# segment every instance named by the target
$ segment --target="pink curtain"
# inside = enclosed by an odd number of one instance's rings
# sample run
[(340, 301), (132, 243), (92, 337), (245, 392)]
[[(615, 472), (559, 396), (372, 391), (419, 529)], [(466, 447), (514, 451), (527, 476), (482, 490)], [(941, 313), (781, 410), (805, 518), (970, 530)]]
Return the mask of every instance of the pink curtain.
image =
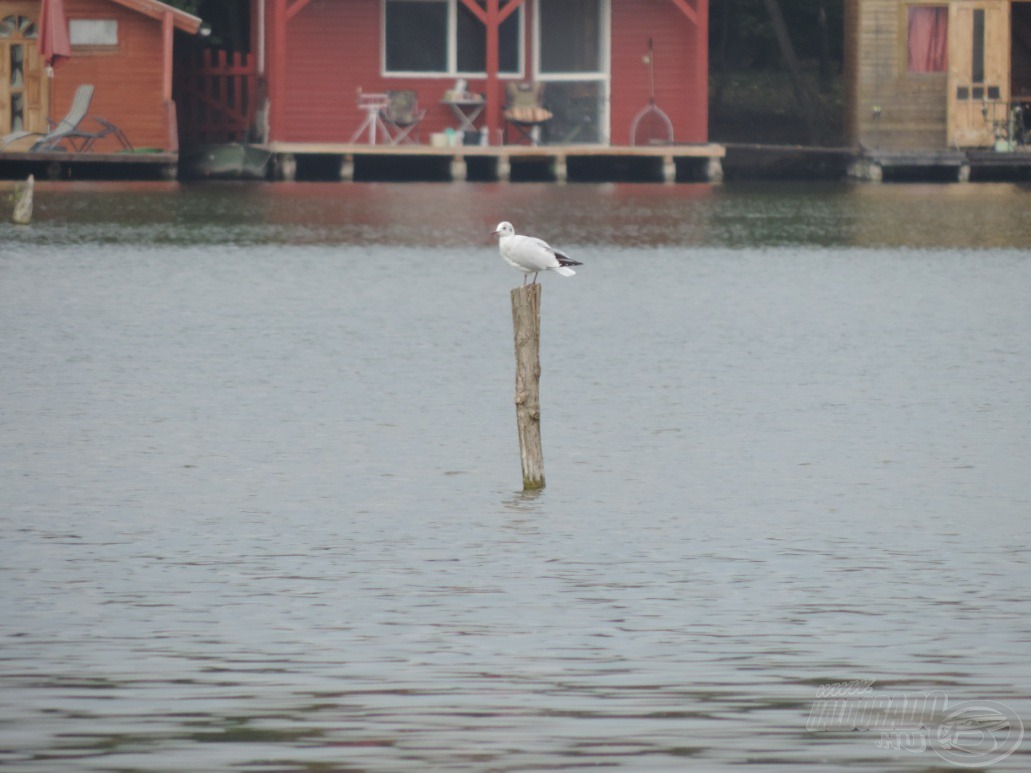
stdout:
[(908, 10), (908, 71), (917, 73), (944, 72), (947, 68), (947, 45), (948, 13), (947, 7), (929, 6), (911, 6)]

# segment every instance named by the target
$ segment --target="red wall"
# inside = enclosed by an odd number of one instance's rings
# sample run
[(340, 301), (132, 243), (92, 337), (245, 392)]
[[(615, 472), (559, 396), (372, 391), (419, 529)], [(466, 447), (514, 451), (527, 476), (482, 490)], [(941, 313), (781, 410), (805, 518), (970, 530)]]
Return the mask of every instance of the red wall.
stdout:
[[(110, 48), (73, 48), (72, 57), (57, 67), (51, 84), (50, 117), (57, 120), (66, 114), (78, 85), (85, 83), (94, 83), (95, 89), (88, 115), (103, 117), (120, 127), (135, 147), (151, 147), (167, 149), (169, 144), (165, 105), (162, 96), (162, 35), (161, 22), (106, 0), (65, 0), (66, 15), (69, 20), (77, 18), (117, 19), (119, 29), (119, 46)], [(122, 147), (113, 138), (103, 138), (94, 147), (95, 152), (116, 151)], [(100, 126), (87, 117), (80, 127), (87, 131), (98, 131)]]
[[(674, 142), (700, 143), (708, 140), (707, 47), (707, 24), (702, 13), (699, 18), (703, 20), (697, 27), (669, 0), (612, 0), (611, 91), (611, 140), (614, 145), (630, 144), (629, 129), (634, 116), (649, 103), (649, 70), (643, 61), (649, 37), (654, 41), (655, 104), (668, 115), (674, 127)], [(704, 10), (704, 0), (697, 5)]]
[[(453, 86), (455, 78), (380, 78), (381, 0), (348, 0), (347, 2), (311, 3), (297, 14), (287, 25), (287, 46), (286, 91), (281, 129), (273, 128), (273, 140), (293, 142), (347, 142), (366, 114), (356, 107), (357, 89), (375, 94), (388, 90), (412, 89), (418, 92), (420, 107), (427, 109), (427, 114), (419, 128), (422, 141), (428, 143), (429, 134), (454, 125), (454, 119), (448, 107), (439, 103), (445, 91)], [(469, 83), (472, 90), (483, 90), (482, 81)]]
[[(290, 142), (347, 142), (364, 117), (355, 106), (358, 87), (367, 92), (407, 89), (418, 91), (420, 106), (428, 109), (419, 131), (425, 144), (431, 134), (456, 124), (449, 107), (439, 104), (444, 92), (453, 86), (454, 78), (384, 78), (380, 76), (381, 0), (339, 0), (329, 3), (311, 2), (287, 23), (285, 93), (279, 94), (275, 84), (275, 14), (270, 11), (268, 25), (270, 39), (268, 68), (271, 78), (271, 100), (282, 99), (279, 125), (272, 126), (272, 140)], [(628, 144), (630, 123), (635, 113), (648, 103), (648, 72), (642, 61), (649, 37), (654, 39), (656, 70), (656, 102), (673, 120), (676, 142), (707, 142), (707, 97), (705, 0), (697, 0), (702, 10), (700, 32), (670, 0), (612, 0), (612, 60), (611, 143)], [(532, 61), (532, 0), (524, 5), (527, 69)], [(483, 80), (469, 82), (471, 91), (484, 92)]]

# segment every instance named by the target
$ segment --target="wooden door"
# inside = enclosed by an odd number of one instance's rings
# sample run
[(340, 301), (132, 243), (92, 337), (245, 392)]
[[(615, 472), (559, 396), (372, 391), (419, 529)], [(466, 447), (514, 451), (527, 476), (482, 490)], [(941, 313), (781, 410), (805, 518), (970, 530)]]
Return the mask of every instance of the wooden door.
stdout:
[(989, 147), (995, 142), (997, 128), (1004, 125), (1008, 116), (1010, 35), (1009, 14), (1010, 4), (1008, 0), (953, 1), (949, 6), (948, 79), (948, 142), (950, 147)]
[(38, 49), (38, 31), (36, 23), (37, 3), (3, 3), (3, 15), (0, 19), (0, 136), (16, 131), (42, 132), (47, 130), (47, 101), (49, 86), (41, 54)]

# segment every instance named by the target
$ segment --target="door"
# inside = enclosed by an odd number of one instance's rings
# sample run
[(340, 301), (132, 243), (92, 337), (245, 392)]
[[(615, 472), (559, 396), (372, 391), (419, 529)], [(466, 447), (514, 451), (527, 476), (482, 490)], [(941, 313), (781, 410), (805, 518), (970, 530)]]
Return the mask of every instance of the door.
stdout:
[(977, 2), (952, 2), (949, 7), (948, 80), (948, 142), (950, 147), (990, 147), (1008, 120), (1010, 34), (1009, 32), (1009, 0), (981, 0)]
[(0, 136), (16, 131), (42, 132), (47, 130), (47, 108), (48, 84), (41, 55), (38, 49), (38, 31), (36, 23), (37, 4), (31, 3), (5, 4), (5, 10), (13, 11), (0, 19)]
[(549, 142), (555, 144), (606, 143), (609, 135), (608, 120), (609, 0), (538, 0), (536, 36), (537, 44), (536, 71), (538, 80), (545, 84), (544, 99), (546, 107), (554, 114), (549, 127)]

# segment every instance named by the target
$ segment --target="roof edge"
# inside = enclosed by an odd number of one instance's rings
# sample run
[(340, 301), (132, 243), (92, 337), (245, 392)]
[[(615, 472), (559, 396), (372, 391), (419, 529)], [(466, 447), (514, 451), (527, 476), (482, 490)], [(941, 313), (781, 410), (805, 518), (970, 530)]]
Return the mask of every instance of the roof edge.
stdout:
[(113, 2), (155, 19), (161, 19), (166, 14), (171, 14), (174, 27), (190, 34), (198, 34), (202, 23), (202, 19), (179, 9), (173, 7), (157, 0), (110, 0)]

